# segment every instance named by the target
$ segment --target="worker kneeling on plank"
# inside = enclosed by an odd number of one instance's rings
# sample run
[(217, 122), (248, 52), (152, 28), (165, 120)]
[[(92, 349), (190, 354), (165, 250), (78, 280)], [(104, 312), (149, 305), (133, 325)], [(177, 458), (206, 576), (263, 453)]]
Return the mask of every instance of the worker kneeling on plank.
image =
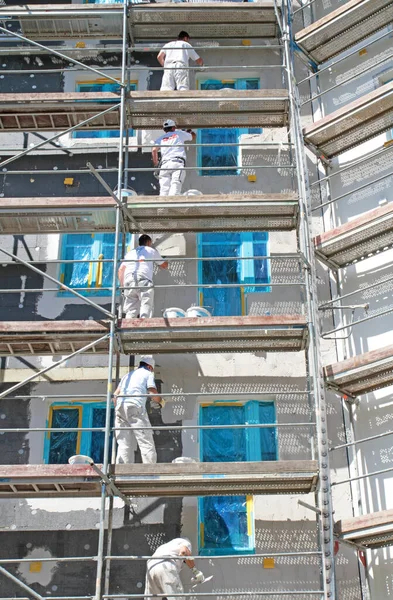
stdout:
[(147, 429), (121, 430), (116, 430), (116, 439), (118, 445), (116, 463), (118, 464), (135, 462), (132, 459), (132, 443), (134, 435), (139, 447), (143, 463), (152, 464), (157, 462), (157, 456), (153, 437), (153, 433), (146, 409), (147, 396), (158, 405), (163, 406), (163, 401), (158, 394), (154, 377), (154, 367), (155, 363), (153, 357), (149, 356), (141, 356), (139, 368), (126, 374), (121, 380), (114, 394), (115, 414), (115, 428), (138, 428), (143, 427)]
[[(167, 196), (180, 195), (182, 187), (186, 174), (185, 170), (186, 162), (185, 142), (190, 142), (196, 138), (196, 134), (190, 129), (186, 131), (176, 129), (176, 124), (172, 119), (168, 119), (163, 123), (164, 135), (160, 136), (154, 143), (155, 145), (152, 150), (152, 159), (155, 167), (160, 166), (159, 174), (160, 196)], [(161, 161), (159, 161), (158, 153), (159, 149), (161, 152)]]
[(144, 234), (139, 237), (139, 246), (126, 254), (124, 260), (130, 262), (122, 262), (119, 269), (118, 274), (120, 285), (125, 287), (123, 311), (126, 318), (145, 318), (149, 318), (153, 317), (154, 305), (153, 266), (155, 261), (161, 269), (168, 269), (168, 264), (156, 249), (152, 247), (152, 240), (149, 235)]
[(180, 572), (184, 562), (192, 570), (193, 574), (192, 583), (202, 583), (205, 579), (203, 573), (196, 568), (194, 560), (186, 558), (192, 554), (192, 549), (191, 542), (185, 538), (176, 538), (165, 544), (158, 547), (151, 558), (147, 562), (147, 567), (145, 587), (145, 594), (150, 595), (163, 594), (169, 600), (183, 600), (183, 598), (178, 596), (171, 596), (172, 593), (178, 594), (184, 591), (180, 576)]
[(189, 72), (188, 67), (190, 58), (195, 61), (198, 66), (202, 67), (204, 63), (189, 43), (190, 37), (186, 31), (181, 31), (178, 36), (178, 39), (167, 43), (158, 54), (157, 59), (160, 64), (164, 69), (161, 87), (161, 91), (176, 90), (189, 90)]

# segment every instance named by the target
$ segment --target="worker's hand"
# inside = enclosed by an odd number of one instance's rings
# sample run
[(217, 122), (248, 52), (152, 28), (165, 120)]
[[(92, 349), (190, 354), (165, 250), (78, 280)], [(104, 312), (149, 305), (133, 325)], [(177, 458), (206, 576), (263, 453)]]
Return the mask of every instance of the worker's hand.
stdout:
[(161, 409), (165, 406), (165, 400), (161, 399), (160, 402), (152, 401), (151, 403), (151, 407), (156, 410)]
[(192, 570), (193, 575), (192, 580), (191, 578), (192, 583), (200, 584), (204, 582), (205, 578), (203, 573), (195, 567), (193, 567)]
[(114, 396), (113, 395), (112, 400), (114, 407), (116, 407), (117, 397), (118, 396)]

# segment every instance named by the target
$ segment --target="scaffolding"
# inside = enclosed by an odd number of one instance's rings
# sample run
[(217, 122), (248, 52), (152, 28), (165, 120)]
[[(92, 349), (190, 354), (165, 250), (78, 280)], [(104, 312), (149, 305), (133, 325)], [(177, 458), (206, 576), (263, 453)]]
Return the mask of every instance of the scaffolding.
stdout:
[[(334, 536), (362, 547), (378, 547), (391, 541), (391, 511), (354, 523), (333, 523), (324, 383), (351, 398), (391, 383), (392, 348), (322, 369), (320, 351), (316, 256), (334, 271), (389, 247), (392, 229), (391, 206), (382, 207), (350, 223), (311, 239), (312, 205), (305, 148), (310, 148), (328, 169), (331, 159), (392, 127), (393, 83), (389, 83), (302, 129), (300, 96), (294, 73), (295, 41), (312, 69), (376, 32), (393, 19), (391, 1), (354, 0), (295, 35), (292, 30), (294, 11), (291, 0), (269, 1), (237, 6), (229, 3), (131, 4), (125, 0), (123, 5), (68, 5), (0, 8), (0, 33), (22, 43), (20, 54), (30, 45), (107, 78), (107, 71), (94, 69), (40, 42), (82, 38), (121, 41), (121, 78), (110, 78), (119, 84), (119, 92), (0, 94), (0, 128), (6, 132), (46, 131), (59, 133), (29, 149), (25, 149), (0, 163), (4, 170), (7, 165), (75, 130), (119, 130), (117, 167), (85, 170), (105, 186), (108, 197), (60, 197), (2, 198), (0, 209), (0, 231), (1, 235), (112, 232), (115, 236), (110, 306), (108, 310), (24, 260), (3, 249), (10, 258), (93, 307), (105, 317), (101, 320), (0, 322), (0, 357), (60, 355), (64, 357), (1, 393), (2, 398), (81, 353), (108, 355), (104, 460), (102, 465), (11, 465), (0, 468), (0, 498), (43, 498), (99, 497), (101, 501), (97, 552), (95, 558), (73, 557), (67, 560), (92, 560), (97, 564), (96, 592), (85, 599), (121, 598), (109, 592), (111, 561), (149, 559), (141, 556), (121, 557), (111, 556), (113, 498), (154, 497), (253, 494), (298, 494), (314, 492), (319, 548), (315, 553), (321, 569), (321, 589), (259, 591), (251, 595), (295, 597), (299, 595), (335, 600)], [(120, 354), (247, 352), (254, 351), (303, 351), (307, 368), (308, 396), (316, 422), (293, 424), (309, 427), (312, 461), (123, 465), (112, 465), (110, 435), (114, 430), (110, 422), (113, 370), (119, 371)], [(117, 294), (121, 290), (116, 277), (122, 234), (147, 231), (155, 233), (229, 231), (252, 231), (296, 231), (302, 282), (281, 285), (301, 285), (305, 299), (305, 313), (260, 316), (130, 320), (118, 319)], [(128, 129), (157, 129), (168, 114), (175, 114), (180, 127), (255, 127), (286, 128), (291, 165), (295, 191), (279, 194), (218, 194), (185, 197), (125, 196), (131, 159)], [(176, 36), (182, 26), (190, 28), (194, 39), (278, 38), (286, 89), (167, 92), (130, 90), (130, 58), (139, 43), (158, 41)], [(193, 592), (184, 596), (248, 596), (250, 591), (224, 592), (215, 593)], [(0, 572), (35, 598), (42, 597), (0, 566)], [(104, 185), (102, 173), (117, 173), (116, 192)], [(143, 597), (126, 591), (127, 597)], [(291, 556), (297, 553), (285, 552), (281, 556)], [(59, 169), (58, 175), (72, 171)], [(268, 168), (281, 169), (280, 163)]]

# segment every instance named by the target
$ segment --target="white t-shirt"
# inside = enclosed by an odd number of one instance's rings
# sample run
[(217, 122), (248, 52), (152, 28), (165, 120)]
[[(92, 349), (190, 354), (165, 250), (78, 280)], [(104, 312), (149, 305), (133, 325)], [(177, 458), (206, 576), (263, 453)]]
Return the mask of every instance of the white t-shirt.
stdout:
[(144, 408), (146, 405), (148, 390), (150, 388), (156, 388), (153, 371), (152, 372), (145, 368), (142, 367), (130, 372), (123, 377), (120, 382), (120, 394), (128, 394), (132, 395), (137, 394), (141, 394), (141, 397), (125, 397), (119, 398), (119, 401), (134, 404)]
[(124, 279), (124, 283), (128, 283), (133, 278), (134, 272), (150, 281), (153, 281), (153, 260), (157, 262), (160, 265), (165, 262), (158, 251), (154, 248), (149, 246), (139, 246), (126, 254), (125, 259), (133, 262), (121, 263), (126, 265)]
[(175, 131), (170, 131), (159, 137), (154, 143), (155, 145), (160, 146), (161, 152), (161, 158), (162, 162), (168, 161), (178, 157), (186, 160), (186, 153), (184, 143), (193, 139), (191, 134), (185, 131), (175, 129)]
[(189, 43), (183, 40), (176, 40), (168, 43), (163, 47), (162, 51), (165, 52), (165, 60), (164, 67), (171, 63), (180, 62), (187, 66), (188, 66), (190, 58), (195, 61), (199, 59), (199, 56), (192, 47)]
[[(175, 538), (169, 542), (158, 547), (151, 558), (157, 558), (167, 556), (179, 557), (181, 548), (185, 546), (189, 549), (190, 553), (192, 553), (192, 548), (191, 544), (187, 539), (181, 538)], [(176, 566), (177, 570), (180, 571), (183, 565), (183, 561), (187, 557), (181, 556), (181, 558), (170, 560), (172, 559), (155, 560), (149, 559), (149, 568), (151, 568), (164, 560), (169, 562)]]

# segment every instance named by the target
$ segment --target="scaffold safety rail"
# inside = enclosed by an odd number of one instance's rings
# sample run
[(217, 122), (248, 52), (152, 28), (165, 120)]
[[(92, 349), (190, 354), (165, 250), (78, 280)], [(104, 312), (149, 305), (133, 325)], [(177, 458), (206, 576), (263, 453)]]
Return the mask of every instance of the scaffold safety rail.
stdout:
[(379, 207), (360, 216), (336, 228), (321, 234), (314, 239), (316, 255), (335, 269), (344, 267), (348, 265), (387, 249), (393, 247), (393, 202), (386, 205)]
[(295, 34), (295, 42), (315, 63), (322, 63), (326, 61), (357, 44), (361, 41), (393, 22), (393, 3), (389, 0), (350, 0), (339, 7)]
[[(152, 4), (146, 3), (131, 5), (128, 14), (129, 28), (135, 41), (161, 41), (176, 38), (182, 28), (187, 29), (193, 39), (238, 38), (278, 38), (278, 26), (273, 0), (260, 0), (257, 4), (237, 5), (230, 2), (182, 3), (164, 3)], [(47, 41), (67, 38), (76, 39), (121, 39), (123, 10), (121, 4), (93, 5), (89, 4), (55, 5), (44, 4), (0, 8), (0, 19), (11, 18), (19, 22), (23, 34), (33, 40)]]
[[(124, 205), (131, 213), (133, 221), (123, 215), (125, 230), (131, 233), (137, 232), (136, 223), (142, 228), (152, 233), (165, 232), (243, 231), (251, 230), (272, 231), (294, 230), (297, 226), (299, 205), (297, 194), (225, 194), (190, 196), (129, 196)], [(5, 234), (76, 233), (113, 232), (115, 228), (115, 214), (116, 202), (110, 197), (60, 197), (56, 198), (35, 197), (33, 198), (3, 198), (0, 207), (0, 233)]]
[(366, 514), (348, 519), (338, 521), (335, 525), (335, 535), (340, 539), (351, 542), (364, 548), (371, 549), (381, 548), (393, 545), (393, 509)]
[[(251, 494), (305, 494), (315, 490), (318, 480), (318, 471), (317, 462), (312, 460), (283, 460), (285, 461), (206, 463), (190, 463), (186, 465), (173, 463), (112, 465), (109, 471), (109, 476), (120, 492), (127, 496), (165, 497)], [(101, 495), (101, 479), (89, 465), (28, 465), (0, 465), (0, 498), (65, 497), (93, 497)]]
[(318, 153), (323, 155), (327, 158), (332, 158), (393, 128), (393, 82), (389, 82), (341, 108), (320, 120), (306, 127), (303, 131), (305, 143)]
[(389, 345), (377, 350), (370, 351), (331, 365), (325, 366), (324, 371), (325, 379), (328, 386), (347, 396), (354, 397), (359, 395), (366, 394), (393, 384), (393, 345)]
[[(126, 354), (181, 353), (195, 353), (271, 351), (280, 352), (305, 350), (308, 337), (307, 319), (301, 315), (271, 315), (264, 316), (181, 318), (170, 319), (162, 318), (120, 320), (117, 329), (117, 340), (121, 352)], [(0, 356), (53, 355), (73, 352), (109, 333), (110, 321), (75, 321), (8, 321), (0, 322)], [(91, 353), (108, 353), (108, 340), (104, 339), (88, 351)]]

